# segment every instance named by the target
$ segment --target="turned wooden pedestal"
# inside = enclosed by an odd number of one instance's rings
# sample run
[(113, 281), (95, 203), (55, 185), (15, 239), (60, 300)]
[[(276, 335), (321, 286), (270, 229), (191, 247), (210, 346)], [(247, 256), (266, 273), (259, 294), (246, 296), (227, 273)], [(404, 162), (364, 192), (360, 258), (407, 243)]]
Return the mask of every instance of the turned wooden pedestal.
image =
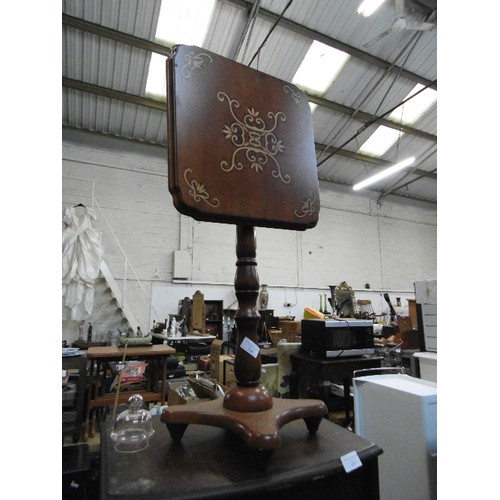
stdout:
[(298, 400), (273, 398), (267, 389), (260, 383), (261, 361), (258, 343), (258, 326), (260, 317), (256, 306), (259, 289), (259, 283), (256, 266), (256, 244), (254, 227), (248, 226), (237, 226), (237, 240), (236, 251), (237, 255), (235, 288), (239, 306), (235, 318), (239, 335), (235, 359), (235, 375), (238, 382), (230, 388), (222, 399), (194, 404), (170, 407), (162, 414), (161, 419), (167, 426), (173, 439), (180, 441), (188, 424), (202, 424), (225, 428), (238, 434), (250, 447), (260, 450), (267, 451), (280, 448), (281, 442), (278, 431), (284, 425), (292, 420), (303, 419), (310, 433), (315, 433), (322, 419), (327, 413), (327, 406), (320, 400)]

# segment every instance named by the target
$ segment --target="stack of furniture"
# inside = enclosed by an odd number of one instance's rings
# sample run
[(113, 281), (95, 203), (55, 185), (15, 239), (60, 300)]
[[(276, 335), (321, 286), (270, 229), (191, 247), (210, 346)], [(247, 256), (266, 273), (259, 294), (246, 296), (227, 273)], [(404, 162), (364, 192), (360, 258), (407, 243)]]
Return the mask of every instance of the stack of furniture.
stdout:
[(62, 369), (67, 371), (68, 375), (68, 382), (72, 384), (71, 394), (69, 400), (65, 402), (64, 391), (63, 387), (62, 427), (63, 437), (70, 434), (74, 443), (79, 442), (83, 436), (83, 419), (85, 404), (85, 399), (87, 384), (87, 358), (80, 353), (73, 356), (63, 356), (62, 361)]

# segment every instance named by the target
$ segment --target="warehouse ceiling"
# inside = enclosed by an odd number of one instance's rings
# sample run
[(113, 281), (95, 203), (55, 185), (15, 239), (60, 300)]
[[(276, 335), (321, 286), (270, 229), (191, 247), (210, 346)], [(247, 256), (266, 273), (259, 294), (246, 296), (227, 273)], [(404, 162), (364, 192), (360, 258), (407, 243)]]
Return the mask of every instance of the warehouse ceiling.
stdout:
[[(349, 188), (413, 156), (413, 163), (367, 187), (380, 204), (387, 197), (437, 203), (437, 13), (436, 0), (387, 0), (368, 18), (357, 12), (362, 0), (203, 0), (205, 9), (213, 4), (206, 32), (200, 29), (196, 19), (203, 9), (198, 5), (192, 18), (179, 12), (175, 7), (186, 5), (187, 0), (170, 1), (152, 0), (63, 0), (62, 31), (62, 126), (164, 146), (167, 142), (166, 104), (163, 96), (150, 90), (153, 60), (168, 57), (170, 47), (176, 44), (192, 44), (189, 34), (177, 33), (173, 35), (157, 32), (164, 16), (176, 27), (187, 17), (200, 41), (195, 45), (301, 87), (307, 94), (313, 110), (312, 115), (316, 146), (318, 177), (321, 181)], [(313, 44), (325, 52), (331, 48), (344, 57), (340, 69), (326, 87), (320, 90), (297, 83), (298, 70)], [(382, 133), (391, 138), (390, 144), (378, 152), (367, 152), (368, 140)], [(435, 97), (417, 118), (409, 118), (411, 105), (428, 93)], [(331, 63), (324, 63), (317, 81), (331, 68)]]

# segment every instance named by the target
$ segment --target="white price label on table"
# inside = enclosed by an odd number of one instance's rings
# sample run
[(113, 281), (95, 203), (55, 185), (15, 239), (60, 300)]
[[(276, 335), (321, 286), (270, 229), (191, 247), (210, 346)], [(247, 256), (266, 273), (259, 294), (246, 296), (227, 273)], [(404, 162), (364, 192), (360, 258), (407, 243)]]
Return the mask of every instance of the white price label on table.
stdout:
[(241, 343), (240, 346), (242, 349), (255, 358), (257, 357), (260, 351), (260, 347), (247, 337), (245, 337)]
[(348, 473), (362, 466), (362, 464), (356, 452), (357, 451), (353, 451), (349, 453), (340, 457), (342, 463), (346, 472), (347, 473)]

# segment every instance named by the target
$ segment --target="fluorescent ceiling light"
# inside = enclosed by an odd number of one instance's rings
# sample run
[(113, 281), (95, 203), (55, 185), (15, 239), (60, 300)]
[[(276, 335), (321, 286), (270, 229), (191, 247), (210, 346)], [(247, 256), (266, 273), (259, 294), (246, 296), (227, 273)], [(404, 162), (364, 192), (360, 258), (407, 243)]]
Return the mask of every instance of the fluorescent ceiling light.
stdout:
[(327, 91), (346, 63), (350, 56), (346, 53), (324, 44), (315, 40), (311, 45), (307, 53), (291, 82), (304, 90), (317, 94), (323, 94)]
[(364, 0), (360, 5), (358, 8), (357, 13), (364, 16), (364, 17), (368, 17), (376, 11), (385, 0)]
[[(397, 108), (389, 116), (389, 118), (399, 123), (410, 124), (414, 124), (430, 107), (436, 103), (437, 99), (437, 92), (431, 88), (427, 88), (419, 93), (419, 94)], [(425, 87), (418, 83), (404, 99), (405, 100), (409, 98), (420, 90)]]
[(147, 80), (145, 95), (162, 98), (166, 98), (166, 57), (156, 53), (152, 53), (151, 56), (150, 65)]
[(365, 154), (378, 157), (382, 156), (389, 148), (397, 142), (400, 136), (401, 132), (397, 130), (384, 126), (379, 126), (377, 129), (358, 150), (359, 153)]
[(215, 0), (162, 0), (155, 38), (158, 43), (163, 42), (167, 44), (180, 44), (201, 46), (207, 33), (212, 13), (214, 9)]
[[(437, 93), (434, 89), (427, 88), (404, 104), (395, 109), (388, 117), (398, 123), (409, 125), (413, 124), (437, 101)], [(400, 131), (383, 126), (379, 126), (376, 130), (358, 150), (359, 153), (379, 157), (386, 153), (398, 140), (402, 134)], [(404, 99), (405, 101), (422, 89), (423, 85), (417, 84), (412, 90)]]
[[(202, 46), (207, 34), (212, 14), (216, 0), (162, 0), (155, 39), (155, 41), (168, 46), (178, 44)], [(146, 87), (146, 95), (164, 99), (166, 95), (166, 57), (152, 52)]]
[(378, 181), (395, 173), (414, 163), (416, 157), (411, 157), (405, 160), (404, 160), (397, 164), (387, 168), (380, 172), (358, 183), (353, 186), (353, 190), (359, 190)]

